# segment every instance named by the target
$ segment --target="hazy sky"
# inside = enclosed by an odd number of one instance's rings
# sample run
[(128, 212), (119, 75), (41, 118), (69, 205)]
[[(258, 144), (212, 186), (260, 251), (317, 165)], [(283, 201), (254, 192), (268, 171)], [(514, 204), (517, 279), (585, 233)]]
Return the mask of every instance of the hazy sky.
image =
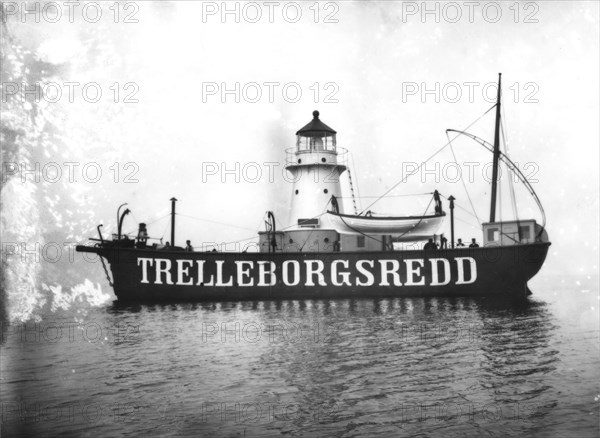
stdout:
[[(131, 2), (120, 5), (118, 18), (106, 3), (100, 21), (92, 23), (93, 10), (75, 11), (72, 24), (64, 14), (56, 23), (11, 14), (6, 25), (16, 43), (56, 70), (45, 81), (55, 81), (66, 94), (65, 82), (97, 83), (104, 94), (96, 104), (85, 100), (79, 87), (72, 104), (64, 95), (58, 102), (42, 103), (43, 110), (62, 130), (37, 158), (41, 162), (99, 163), (104, 177), (93, 185), (82, 180), (64, 185), (63, 194), (87, 221), (85, 226), (60, 227), (66, 238), (82, 238), (94, 232), (96, 223), (114, 226), (117, 205), (127, 201), (137, 221), (150, 221), (169, 212), (169, 197), (178, 197), (180, 213), (237, 226), (237, 228), (181, 217), (178, 224), (178, 240), (228, 242), (253, 236), (263, 225), (264, 211), (271, 210), (283, 222), (292, 188), (282, 177), (285, 149), (295, 145), (294, 132), (308, 122), (317, 108), (323, 121), (338, 131), (338, 145), (350, 150), (355, 169), (354, 180), (363, 196), (379, 195), (400, 180), (406, 163), (420, 163), (446, 143), (446, 128), (464, 129), (493, 105), (497, 72), (503, 72), (505, 129), (510, 155), (534, 181), (533, 185), (546, 208), (548, 233), (553, 243), (543, 274), (598, 274), (598, 154), (599, 38), (598, 2), (536, 2), (478, 3), (471, 9), (464, 3), (427, 3), (430, 13), (424, 15), (422, 2), (321, 2), (318, 17), (313, 2), (281, 2), (270, 9), (264, 3), (239, 4), (239, 24), (234, 13), (221, 16), (221, 2)], [(462, 138), (452, 143), (465, 177), (471, 164), (475, 177), (468, 187), (481, 220), (489, 219), (489, 186), (481, 172), (492, 156), (471, 140)], [(400, 196), (437, 190), (457, 198), (458, 204), (470, 210), (461, 181), (447, 181), (455, 175), (446, 165), (454, 159), (447, 147), (428, 167), (440, 166), (439, 182), (433, 174), (412, 176), (392, 193)], [(429, 197), (398, 196), (372, 206), (377, 213), (422, 214)], [(481, 238), (476, 219), (458, 210), (459, 223), (458, 236)], [(516, 188), (520, 218), (539, 217), (535, 205), (522, 188)], [(493, 115), (492, 111), (468, 131), (493, 142)], [(503, 219), (512, 218), (507, 184), (502, 189)], [(169, 222), (163, 221), (150, 225), (151, 235), (162, 237)], [(221, 180), (223, 165), (234, 170), (238, 161), (241, 178), (236, 184), (234, 173)], [(233, 90), (238, 82), (240, 92), (221, 96), (222, 87)], [(127, 219), (125, 229), (134, 230), (136, 221)], [(135, 183), (123, 182), (133, 171)], [(269, 169), (275, 169), (275, 177), (269, 181)], [(202, 171), (217, 169), (215, 176)], [(294, 102), (298, 88), (303, 94)], [(52, 220), (43, 229), (52, 230)]]

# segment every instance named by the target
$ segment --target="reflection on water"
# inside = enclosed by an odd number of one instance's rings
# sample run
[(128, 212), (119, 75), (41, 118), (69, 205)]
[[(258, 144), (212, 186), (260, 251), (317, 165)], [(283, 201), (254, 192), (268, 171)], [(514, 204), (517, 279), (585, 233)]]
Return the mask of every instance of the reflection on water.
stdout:
[(552, 304), (533, 300), (508, 304), (482, 299), (410, 299), (279, 301), (140, 306), (110, 305), (77, 322), (69, 315), (48, 317), (36, 324), (4, 328), (2, 371), (3, 434), (12, 435), (113, 435), (123, 431), (131, 435), (220, 436), (262, 436), (286, 434), (316, 436), (521, 436), (526, 435), (561, 436), (569, 431), (581, 437), (596, 434), (597, 404), (593, 402), (597, 384), (592, 370), (599, 364), (597, 350), (589, 350), (595, 333), (568, 331), (555, 315)]

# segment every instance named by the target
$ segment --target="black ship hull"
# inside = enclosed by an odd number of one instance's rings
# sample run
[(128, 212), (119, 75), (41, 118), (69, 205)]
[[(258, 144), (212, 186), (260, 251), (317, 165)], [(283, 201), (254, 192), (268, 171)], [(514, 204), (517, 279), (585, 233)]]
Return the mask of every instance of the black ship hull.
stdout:
[(432, 296), (443, 297), (476, 296), (507, 297), (525, 297), (528, 293), (527, 282), (539, 271), (546, 257), (550, 242), (520, 245), (436, 250), (428, 251), (419, 250), (382, 252), (262, 253), (192, 252), (130, 248), (106, 245), (76, 247), (79, 252), (95, 253), (107, 260), (112, 274), (114, 292), (120, 302), (171, 302), (359, 298)]

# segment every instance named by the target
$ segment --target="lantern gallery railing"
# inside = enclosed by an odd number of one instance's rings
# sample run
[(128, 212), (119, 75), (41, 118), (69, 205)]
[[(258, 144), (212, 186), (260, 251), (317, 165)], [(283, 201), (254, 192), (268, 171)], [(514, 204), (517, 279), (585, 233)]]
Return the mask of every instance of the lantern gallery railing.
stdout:
[(340, 147), (333, 148), (327, 149), (299, 149), (296, 147), (285, 149), (286, 157), (286, 165), (298, 164), (300, 162), (297, 160), (302, 160), (302, 156), (306, 154), (319, 154), (317, 153), (335, 154), (336, 156), (335, 162), (338, 164), (343, 165), (347, 167), (348, 163), (348, 150), (344, 148)]

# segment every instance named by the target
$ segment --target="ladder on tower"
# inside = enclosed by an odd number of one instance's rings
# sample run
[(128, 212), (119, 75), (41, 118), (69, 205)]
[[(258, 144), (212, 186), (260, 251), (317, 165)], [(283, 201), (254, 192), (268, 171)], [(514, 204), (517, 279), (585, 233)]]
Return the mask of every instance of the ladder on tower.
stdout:
[(349, 164), (347, 170), (348, 174), (349, 182), (351, 194), (354, 210), (356, 215), (358, 215), (358, 210), (356, 200), (355, 191), (354, 189), (352, 177), (350, 169), (350, 165)]

